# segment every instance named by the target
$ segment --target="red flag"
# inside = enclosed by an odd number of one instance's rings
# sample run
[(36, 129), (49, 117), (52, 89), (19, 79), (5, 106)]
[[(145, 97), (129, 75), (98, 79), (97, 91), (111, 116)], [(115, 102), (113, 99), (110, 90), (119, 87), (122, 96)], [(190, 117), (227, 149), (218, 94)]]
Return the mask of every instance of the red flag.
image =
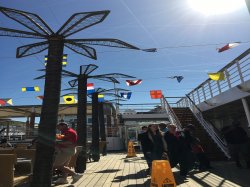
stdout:
[(160, 99), (162, 96), (162, 91), (160, 90), (151, 90), (150, 93), (151, 99)]
[(234, 43), (229, 43), (221, 48), (219, 48), (217, 49), (219, 53), (224, 51), (235, 47), (239, 45), (240, 43), (241, 42), (236, 42)]
[(136, 85), (141, 84), (142, 80), (140, 79), (138, 80), (126, 80), (126, 84), (129, 86), (133, 86)]
[(44, 99), (44, 96), (40, 95), (41, 96), (37, 96), (36, 98), (42, 100)]

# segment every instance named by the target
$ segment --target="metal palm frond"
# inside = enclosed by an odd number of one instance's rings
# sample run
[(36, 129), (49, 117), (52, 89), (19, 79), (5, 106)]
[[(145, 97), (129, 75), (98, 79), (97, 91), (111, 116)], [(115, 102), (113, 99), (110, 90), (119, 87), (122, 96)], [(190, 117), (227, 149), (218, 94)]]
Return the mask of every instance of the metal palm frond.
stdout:
[(18, 30), (6, 28), (0, 27), (0, 36), (6, 36), (15, 37), (28, 38), (43, 39), (44, 39), (44, 36), (39, 34), (25, 31)]
[(96, 50), (94, 48), (80, 44), (74, 43), (75, 42), (71, 42), (69, 43), (64, 43), (66, 44), (64, 45), (73, 51), (77, 53), (85, 56), (96, 60), (97, 58), (96, 54)]
[(45, 78), (45, 75), (44, 75), (34, 78), (34, 80), (43, 79)]
[(90, 64), (88, 65), (84, 65), (80, 66), (80, 74), (83, 75), (88, 75), (98, 68), (98, 66), (94, 64)]
[(75, 79), (68, 82), (68, 84), (72, 87), (76, 87), (78, 85), (78, 81), (79, 80)]
[(23, 57), (28, 56), (39, 53), (47, 49), (48, 49), (49, 45), (47, 41), (45, 42), (41, 42), (27, 45), (23, 46), (17, 48), (17, 52), (16, 57), (19, 58)]
[(78, 75), (69, 71), (66, 70), (62, 70), (62, 74), (63, 76), (74, 77), (78, 77)]
[[(121, 97), (117, 94), (113, 93), (105, 92), (105, 96), (110, 96), (117, 97)], [(107, 91), (109, 91), (108, 89)]]
[(120, 82), (114, 78), (110, 77), (99, 77), (93, 76), (91, 77), (90, 75), (90, 78), (92, 78), (105, 81), (110, 82), (116, 83), (119, 84)]
[(121, 98), (117, 99), (112, 99), (108, 101), (119, 101), (117, 100), (122, 101), (128, 101), (124, 99), (119, 99)]
[(77, 95), (77, 93), (69, 93), (59, 96), (62, 97), (72, 95)]
[(69, 90), (73, 91), (77, 91), (77, 88), (69, 88), (61, 90), (64, 91), (69, 91)]
[(51, 30), (51, 29), (38, 15), (31, 13), (13, 9), (2, 7), (0, 7), (0, 11), (5, 15), (11, 19), (12, 19), (19, 23), (35, 32), (35, 33), (43, 35), (45, 37), (55, 33)]
[(70, 41), (81, 44), (94, 45), (104, 46), (111, 47), (122, 48), (126, 48), (140, 50), (139, 48), (125, 42), (117, 39), (105, 38), (104, 40), (103, 38), (99, 39), (98, 38), (96, 39), (70, 39), (65, 41)]
[(124, 74), (118, 73), (110, 73), (108, 74), (97, 75), (95, 76), (105, 77), (120, 78), (136, 78), (136, 77)]
[(115, 88), (113, 89), (109, 89), (109, 91), (115, 91), (119, 92), (122, 91), (126, 91), (127, 92), (132, 90), (130, 90), (119, 88)]
[(65, 37), (67, 37), (77, 32), (92, 26), (97, 24), (103, 21), (110, 12), (111, 11), (98, 11), (94, 12), (89, 12), (77, 13), (71, 16), (65, 23), (57, 32), (57, 34), (62, 35)]

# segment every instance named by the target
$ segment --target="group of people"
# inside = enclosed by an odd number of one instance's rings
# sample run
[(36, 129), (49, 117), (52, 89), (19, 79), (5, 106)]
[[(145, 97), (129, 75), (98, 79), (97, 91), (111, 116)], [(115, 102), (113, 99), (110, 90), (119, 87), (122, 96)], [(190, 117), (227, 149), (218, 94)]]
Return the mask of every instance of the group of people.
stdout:
[(151, 124), (148, 126), (143, 126), (142, 129), (143, 132), (138, 135), (138, 141), (140, 141), (142, 150), (144, 157), (147, 162), (148, 166), (148, 171), (150, 174), (152, 162), (154, 160), (160, 160), (165, 159), (169, 160), (171, 167), (175, 167), (178, 163), (180, 167), (180, 176), (186, 177), (189, 171), (194, 168), (196, 161), (198, 164), (198, 168), (201, 170), (211, 169), (210, 163), (204, 151), (198, 138), (194, 136), (195, 127), (191, 124), (187, 125), (182, 131), (177, 131), (175, 125), (171, 124), (165, 125), (167, 124)]

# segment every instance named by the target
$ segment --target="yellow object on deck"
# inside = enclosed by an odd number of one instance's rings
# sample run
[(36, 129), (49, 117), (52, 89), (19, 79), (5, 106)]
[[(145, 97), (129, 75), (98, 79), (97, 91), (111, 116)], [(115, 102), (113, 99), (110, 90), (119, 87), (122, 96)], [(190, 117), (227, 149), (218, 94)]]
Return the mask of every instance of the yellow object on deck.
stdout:
[(176, 183), (171, 169), (170, 163), (166, 160), (154, 160), (152, 163), (151, 183), (150, 186), (151, 187), (165, 187), (163, 186), (170, 187), (176, 187)]
[(136, 157), (135, 149), (132, 141), (129, 141), (128, 144), (128, 149), (127, 158), (132, 157)]

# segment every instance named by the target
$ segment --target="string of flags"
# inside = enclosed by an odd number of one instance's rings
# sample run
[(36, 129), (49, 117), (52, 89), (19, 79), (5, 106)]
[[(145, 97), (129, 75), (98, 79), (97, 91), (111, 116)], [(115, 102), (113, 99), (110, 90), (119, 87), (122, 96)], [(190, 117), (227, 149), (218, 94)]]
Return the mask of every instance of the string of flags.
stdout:
[(122, 98), (129, 99), (131, 98), (132, 92), (121, 92), (120, 94)]
[[(68, 55), (67, 54), (63, 54), (62, 62), (62, 66), (65, 67), (67, 66), (67, 57)], [(44, 61), (45, 67), (47, 65), (48, 57), (48, 55), (46, 55), (44, 59), (45, 63)]]
[(151, 99), (160, 99), (162, 96), (162, 91), (160, 90), (151, 90), (150, 93)]
[(39, 92), (40, 90), (41, 89), (37, 86), (33, 86), (35, 87), (22, 87), (22, 92), (31, 91)]
[(126, 80), (126, 84), (129, 86), (131, 86), (138, 85), (142, 83), (142, 79), (137, 79), (139, 80)]
[(0, 106), (8, 106), (13, 105), (13, 103), (11, 98), (2, 98), (4, 99), (0, 99)]
[(220, 48), (217, 48), (217, 49), (219, 53), (227, 50), (238, 46), (240, 45), (240, 42), (235, 42), (233, 43), (229, 43), (224, 46)]

